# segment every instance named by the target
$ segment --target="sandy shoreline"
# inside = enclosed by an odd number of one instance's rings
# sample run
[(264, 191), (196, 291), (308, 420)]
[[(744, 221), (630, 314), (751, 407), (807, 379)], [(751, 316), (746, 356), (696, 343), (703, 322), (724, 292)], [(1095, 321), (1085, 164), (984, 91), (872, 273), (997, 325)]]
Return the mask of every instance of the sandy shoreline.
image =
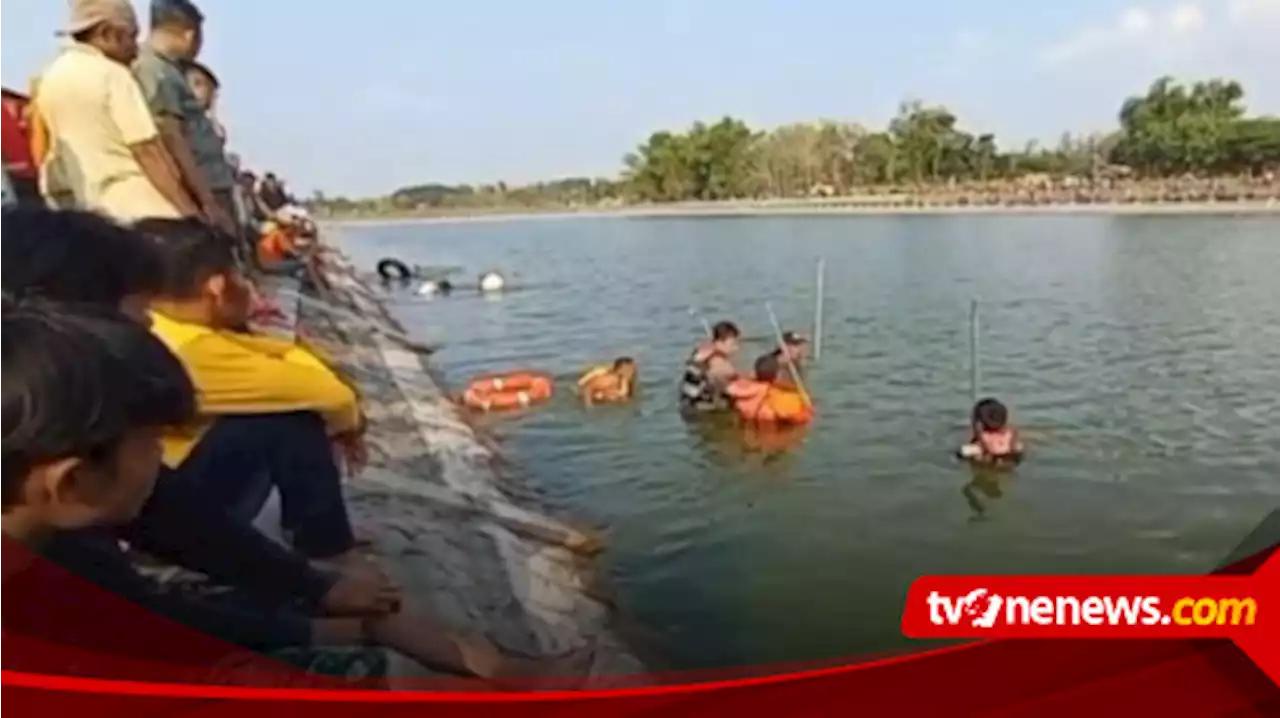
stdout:
[(323, 218), (321, 223), (333, 226), (372, 226), (410, 224), (439, 224), (571, 219), (576, 218), (666, 218), (765, 216), (881, 216), (938, 215), (1058, 215), (1169, 216), (1192, 215), (1206, 216), (1261, 215), (1280, 215), (1280, 201), (1234, 202), (1116, 204), (1073, 204), (1026, 206), (945, 206), (923, 207), (872, 206), (846, 203), (803, 203), (769, 204), (765, 203), (683, 204), (599, 210), (491, 213), (363, 218)]

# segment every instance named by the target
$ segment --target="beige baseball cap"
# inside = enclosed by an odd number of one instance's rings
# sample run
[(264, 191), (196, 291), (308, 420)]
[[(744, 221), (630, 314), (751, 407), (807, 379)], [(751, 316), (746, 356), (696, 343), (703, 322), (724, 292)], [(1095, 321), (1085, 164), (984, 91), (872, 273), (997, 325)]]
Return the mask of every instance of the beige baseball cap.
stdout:
[(137, 19), (135, 11), (129, 0), (69, 0), (69, 19), (66, 27), (59, 31), (58, 35), (74, 35), (106, 22), (124, 25), (130, 24), (137, 25)]

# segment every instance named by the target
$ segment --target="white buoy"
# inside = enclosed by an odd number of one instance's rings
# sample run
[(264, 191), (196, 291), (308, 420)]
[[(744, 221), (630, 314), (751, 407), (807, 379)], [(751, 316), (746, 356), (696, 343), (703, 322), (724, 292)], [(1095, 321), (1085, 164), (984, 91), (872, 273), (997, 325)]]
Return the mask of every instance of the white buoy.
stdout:
[(480, 283), (480, 290), (484, 292), (497, 292), (502, 290), (505, 285), (505, 281), (503, 277), (496, 272), (489, 272), (481, 276)]

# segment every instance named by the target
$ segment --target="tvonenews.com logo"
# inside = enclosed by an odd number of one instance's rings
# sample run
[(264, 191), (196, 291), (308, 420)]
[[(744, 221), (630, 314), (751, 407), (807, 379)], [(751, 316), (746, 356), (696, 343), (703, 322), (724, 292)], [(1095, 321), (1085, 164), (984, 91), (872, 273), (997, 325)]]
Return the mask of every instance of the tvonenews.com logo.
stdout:
[(1252, 626), (1257, 619), (1257, 602), (1252, 598), (1181, 597), (1174, 601), (1170, 610), (1165, 612), (1161, 596), (1086, 596), (1062, 595), (1054, 596), (1002, 595), (981, 587), (959, 596), (949, 596), (936, 591), (929, 592), (926, 598), (929, 620), (934, 626), (967, 626), (980, 629), (991, 629), (1000, 624), (1010, 626)]

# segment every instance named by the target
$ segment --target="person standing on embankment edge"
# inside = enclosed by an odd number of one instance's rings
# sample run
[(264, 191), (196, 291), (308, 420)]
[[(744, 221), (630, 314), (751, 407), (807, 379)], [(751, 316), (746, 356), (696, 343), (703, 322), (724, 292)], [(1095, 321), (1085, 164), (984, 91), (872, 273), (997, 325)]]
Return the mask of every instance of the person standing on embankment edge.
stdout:
[(127, 67), (138, 55), (136, 14), (127, 0), (73, 0), (70, 19), (63, 33), (73, 40), (41, 74), (34, 102), (37, 122), (42, 122), (49, 138), (48, 152), (41, 162), (42, 192), (54, 206), (90, 208), (126, 222), (148, 217), (171, 217), (199, 216), (202, 209), (183, 182), (182, 175), (157, 128), (138, 83)]
[[(217, 98), (221, 87), (220, 82), (211, 69), (197, 61), (191, 60), (185, 64), (185, 73), (187, 81), (198, 103), (204, 110), (216, 135), (224, 144), (224, 149), (227, 141), (227, 135), (225, 127), (217, 117)], [(227, 161), (234, 173), (237, 169), (235, 161), (228, 154)]]
[(231, 236), (239, 236), (232, 191), (235, 186), (235, 178), (225, 156), (224, 146), (204, 107), (197, 98), (187, 80), (186, 63), (194, 61), (203, 46), (203, 14), (188, 0), (154, 0), (151, 6), (150, 34), (133, 64), (133, 70), (166, 146), (176, 161), (188, 190), (198, 201), (205, 218)]

